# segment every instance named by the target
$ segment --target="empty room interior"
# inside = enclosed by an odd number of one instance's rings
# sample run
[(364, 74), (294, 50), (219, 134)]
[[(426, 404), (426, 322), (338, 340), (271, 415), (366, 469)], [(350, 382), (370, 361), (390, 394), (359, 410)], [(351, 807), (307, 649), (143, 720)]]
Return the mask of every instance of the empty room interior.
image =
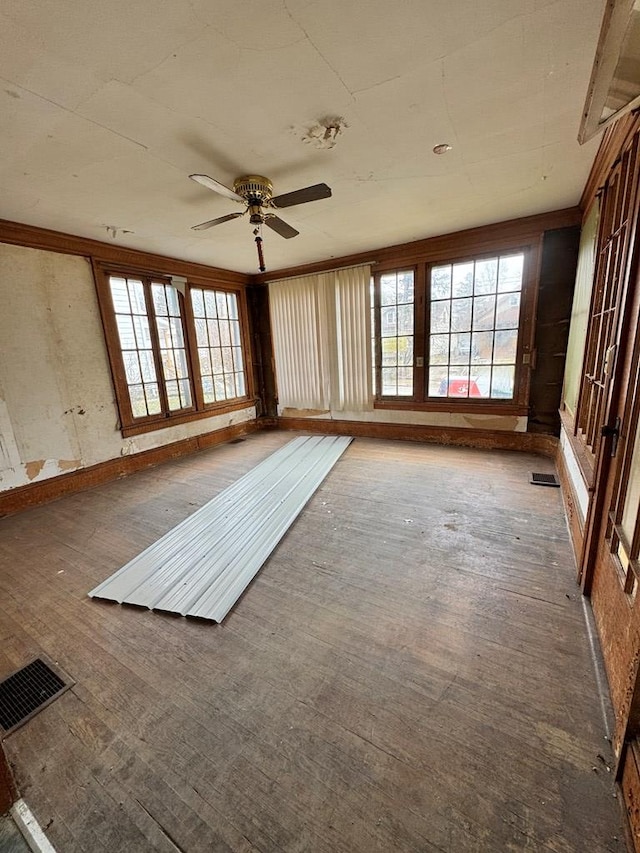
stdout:
[(486, 0), (474, 3), (282, 0), (81, 3), (3, 0), (0, 17), (0, 851), (164, 853), (368, 853), (375, 851), (618, 853), (640, 850), (640, 510), (640, 9), (634, 0)]

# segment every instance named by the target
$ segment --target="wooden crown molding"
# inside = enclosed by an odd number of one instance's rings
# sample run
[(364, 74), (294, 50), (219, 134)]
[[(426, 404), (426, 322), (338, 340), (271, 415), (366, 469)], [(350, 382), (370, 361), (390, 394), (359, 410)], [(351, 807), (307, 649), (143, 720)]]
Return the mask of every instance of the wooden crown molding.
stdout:
[(180, 275), (189, 278), (245, 286), (250, 282), (251, 278), (246, 274), (141, 251), (25, 224), (0, 219), (0, 242), (23, 246), (31, 248), (87, 257), (99, 262), (134, 268), (165, 275), (169, 274)]
[(252, 276), (252, 283), (265, 284), (270, 281), (369, 263), (379, 268), (452, 258), (468, 253), (479, 253), (492, 250), (497, 246), (506, 247), (529, 244), (539, 240), (545, 231), (580, 225), (582, 218), (582, 211), (578, 206), (483, 226), (397, 245), (304, 265), (277, 270)]

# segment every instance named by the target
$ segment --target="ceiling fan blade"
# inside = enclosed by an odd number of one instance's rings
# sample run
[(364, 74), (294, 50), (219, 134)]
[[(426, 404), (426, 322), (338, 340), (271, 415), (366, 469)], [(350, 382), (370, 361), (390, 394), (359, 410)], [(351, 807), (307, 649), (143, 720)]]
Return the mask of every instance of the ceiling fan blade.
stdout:
[(215, 192), (235, 201), (244, 202), (244, 199), (235, 192), (224, 185), (206, 175), (196, 174), (189, 175), (189, 178)]
[(288, 239), (296, 236), (300, 233), (294, 228), (274, 214), (268, 215), (264, 218), (264, 224), (266, 225), (284, 238)]
[(219, 217), (215, 219), (201, 223), (195, 226), (192, 226), (192, 230), (205, 230), (214, 226), (239, 217), (243, 216), (244, 212), (240, 213), (234, 213)]
[(323, 183), (321, 183), (277, 196), (271, 199), (271, 203), (278, 208), (282, 208), (331, 197), (332, 193), (331, 188)]

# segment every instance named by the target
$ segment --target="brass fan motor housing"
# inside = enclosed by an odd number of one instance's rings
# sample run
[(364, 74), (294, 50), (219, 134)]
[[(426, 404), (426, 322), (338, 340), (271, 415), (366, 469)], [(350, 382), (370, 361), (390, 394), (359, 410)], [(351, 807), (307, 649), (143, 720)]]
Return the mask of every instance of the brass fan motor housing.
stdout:
[(246, 175), (234, 180), (233, 191), (243, 198), (251, 205), (265, 205), (271, 200), (273, 193), (273, 186), (271, 181), (267, 177), (256, 175)]

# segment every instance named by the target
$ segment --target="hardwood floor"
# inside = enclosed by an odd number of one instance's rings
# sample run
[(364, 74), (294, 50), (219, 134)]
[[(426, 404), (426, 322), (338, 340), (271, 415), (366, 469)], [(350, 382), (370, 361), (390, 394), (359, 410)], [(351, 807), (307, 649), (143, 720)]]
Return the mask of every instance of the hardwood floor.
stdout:
[(5, 519), (0, 526), (0, 676), (44, 652), (76, 679), (76, 685), (4, 742), (22, 793), (60, 853), (115, 851), (289, 851), (318, 853), (395, 851), (604, 853), (626, 849), (612, 775), (606, 768), (610, 756), (559, 490), (529, 486), (530, 471), (551, 471), (551, 461), (532, 455), (355, 439), (222, 626), (156, 614), (86, 598), (89, 589), (293, 436), (272, 431), (249, 437)]

